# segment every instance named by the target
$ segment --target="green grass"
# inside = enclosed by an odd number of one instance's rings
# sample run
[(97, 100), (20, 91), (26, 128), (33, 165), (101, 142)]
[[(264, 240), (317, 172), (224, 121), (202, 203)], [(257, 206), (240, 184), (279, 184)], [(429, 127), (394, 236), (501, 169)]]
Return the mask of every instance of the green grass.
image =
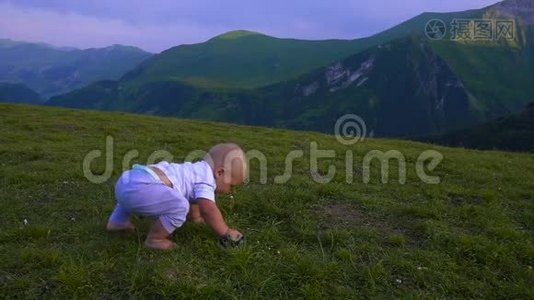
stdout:
[[(396, 140), (367, 140), (351, 147), (343, 146), (329, 135), (124, 114), (2, 104), (0, 111), (0, 296), (8, 298), (78, 297), (101, 298), (151, 297), (262, 298), (530, 298), (534, 297), (534, 155), (471, 151)], [(251, 182), (235, 190), (233, 199), (227, 196), (218, 197), (218, 202), (229, 224), (243, 231), (247, 237), (246, 245), (239, 249), (221, 249), (207, 226), (187, 224), (171, 237), (180, 245), (176, 251), (168, 252), (149, 251), (141, 246), (149, 225), (147, 219), (134, 219), (140, 230), (132, 234), (109, 234), (103, 229), (114, 204), (113, 185), (122, 168), (122, 158), (129, 150), (138, 149), (139, 157), (132, 161), (143, 163), (154, 150), (168, 150), (179, 162), (192, 150), (203, 150), (220, 141), (235, 141), (247, 150), (261, 150), (268, 159), (268, 184), (260, 184), (257, 161), (252, 163)], [(285, 184), (273, 184), (274, 177), (283, 173), (285, 156), (289, 151), (301, 149), (309, 159), (311, 141), (317, 142), (320, 149), (334, 149), (338, 158), (320, 161), (321, 172), (331, 163), (338, 168), (337, 176), (329, 184), (318, 184), (311, 179), (307, 159), (294, 161), (294, 177)], [(363, 184), (361, 162), (366, 152), (376, 149), (384, 151), (396, 149), (406, 155), (408, 176), (404, 185), (398, 183), (394, 166), (389, 184), (379, 183), (378, 164), (372, 163), (370, 184)], [(90, 150), (104, 150), (106, 135), (114, 136), (113, 178), (102, 184), (92, 184), (82, 174), (82, 159)], [(441, 185), (426, 185), (417, 178), (414, 165), (419, 154), (426, 149), (439, 150), (446, 158), (431, 174), (441, 177)], [(344, 154), (348, 149), (354, 152), (354, 183), (346, 184)], [(104, 159), (97, 159), (92, 167), (95, 172), (104, 172)]]

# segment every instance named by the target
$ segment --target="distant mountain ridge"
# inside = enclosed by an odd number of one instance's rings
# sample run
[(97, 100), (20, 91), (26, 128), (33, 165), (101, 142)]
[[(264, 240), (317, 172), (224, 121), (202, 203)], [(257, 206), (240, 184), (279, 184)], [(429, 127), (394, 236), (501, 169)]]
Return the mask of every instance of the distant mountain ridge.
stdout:
[(160, 81), (144, 84), (138, 89), (124, 88), (120, 82), (108, 81), (99, 82), (65, 95), (52, 98), (48, 104), (66, 106), (75, 103), (77, 108), (93, 108), (107, 110), (125, 110), (142, 113), (223, 121), (237, 123), (323, 131), (330, 131), (338, 117), (350, 112), (356, 112), (365, 119), (369, 128), (378, 136), (415, 136), (441, 132), (475, 124), (484, 119), (471, 110), (471, 102), (473, 98), (465, 87), (463, 81), (450, 67), (446, 61), (435, 53), (431, 45), (420, 37), (414, 36), (375, 47), (328, 66), (304, 75), (296, 79), (252, 90), (215, 90), (198, 87), (176, 81)]
[(38, 93), (44, 98), (67, 92), (86, 85), (92, 82), (105, 79), (117, 79), (141, 62), (152, 55), (136, 47), (115, 45), (103, 48), (92, 48), (83, 50), (65, 47), (56, 47), (48, 44), (19, 42), (5, 39), (0, 39), (0, 82), (24, 84)]
[[(425, 13), (372, 37), (350, 41), (316, 41), (313, 46), (306, 41), (279, 39), (248, 31), (229, 32), (199, 44), (175, 47), (149, 59), (117, 81), (98, 82), (73, 92), (50, 99), (49, 105), (128, 111), (161, 115), (330, 132), (337, 118), (348, 113), (357, 114), (364, 118), (376, 136), (414, 137), (438, 134), (471, 126), (519, 111), (534, 98), (534, 30), (528, 21), (532, 15), (527, 9), (533, 1), (524, 2), (510, 0), (481, 9), (450, 13)], [(431, 40), (425, 36), (425, 26), (430, 20), (440, 19), (449, 27), (454, 19), (493, 20), (505, 18), (515, 11), (520, 13), (513, 15), (515, 36), (510, 40), (468, 41), (453, 40), (450, 29), (442, 40)], [(294, 72), (279, 76), (264, 70), (274, 62), (287, 61), (302, 67), (290, 67)], [(342, 54), (337, 46), (351, 54), (339, 58), (332, 57)], [(277, 82), (260, 86), (260, 82), (267, 83), (273, 77)], [(313, 60), (317, 52), (323, 54), (320, 59)]]
[(471, 18), (481, 15), (482, 8), (460, 12), (448, 13), (424, 13), (389, 29), (369, 37), (349, 40), (334, 39), (326, 40), (303, 40), (287, 38), (278, 38), (247, 30), (237, 30), (224, 33), (214, 37), (205, 42), (188, 45), (181, 45), (168, 49), (144, 62), (135, 69), (125, 74), (120, 81), (127, 88), (138, 88), (144, 84), (160, 81), (176, 81), (204, 88), (243, 89), (253, 89), (297, 78), (302, 75), (375, 46), (406, 37), (415, 33), (422, 34), (429, 19), (438, 18), (449, 24), (453, 18)]
[(9, 39), (4, 39), (0, 38), (0, 48), (7, 48), (15, 46), (24, 45), (31, 45), (39, 47), (48, 48), (52, 49), (68, 51), (73, 50), (81, 50), (73, 47), (62, 47), (56, 46), (46, 43), (39, 43), (27, 42), (17, 41)]

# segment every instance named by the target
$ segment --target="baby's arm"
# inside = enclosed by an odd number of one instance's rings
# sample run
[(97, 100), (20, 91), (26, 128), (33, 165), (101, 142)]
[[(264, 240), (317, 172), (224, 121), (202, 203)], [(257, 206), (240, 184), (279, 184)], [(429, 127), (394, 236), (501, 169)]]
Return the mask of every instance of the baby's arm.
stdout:
[(200, 224), (200, 223), (204, 223), (205, 221), (202, 217), (198, 203), (191, 203), (189, 213), (189, 220), (190, 220), (195, 223)]
[(233, 238), (237, 238), (242, 235), (239, 231), (229, 228), (225, 222), (223, 217), (220, 211), (216, 205), (213, 201), (207, 199), (199, 198), (197, 202), (199, 206), (201, 215), (204, 219), (207, 224), (211, 227), (218, 236), (222, 236), (229, 235)]

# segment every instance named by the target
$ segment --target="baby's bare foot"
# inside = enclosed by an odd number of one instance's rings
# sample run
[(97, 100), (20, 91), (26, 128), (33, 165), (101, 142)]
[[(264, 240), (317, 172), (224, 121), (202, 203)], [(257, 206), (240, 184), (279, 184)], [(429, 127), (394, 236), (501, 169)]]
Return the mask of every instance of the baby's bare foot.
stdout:
[(133, 231), (135, 230), (135, 226), (129, 221), (128, 222), (122, 223), (116, 223), (108, 222), (106, 229), (109, 231)]
[(146, 247), (155, 249), (164, 250), (171, 250), (177, 247), (177, 244), (167, 239), (150, 239), (152, 240), (147, 239), (144, 243)]

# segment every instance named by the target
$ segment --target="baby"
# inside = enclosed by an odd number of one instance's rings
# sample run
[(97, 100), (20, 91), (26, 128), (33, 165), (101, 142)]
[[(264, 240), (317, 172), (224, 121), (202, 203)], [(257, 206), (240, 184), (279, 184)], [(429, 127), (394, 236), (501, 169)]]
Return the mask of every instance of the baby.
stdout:
[(155, 218), (145, 242), (145, 246), (158, 249), (172, 249), (177, 245), (168, 239), (171, 233), (177, 228), (181, 227), (188, 216), (190, 220), (196, 223), (207, 223), (218, 236), (227, 238), (231, 240), (238, 240), (243, 236), (240, 232), (227, 226), (220, 211), (215, 202), (215, 193), (229, 193), (232, 187), (243, 183), (247, 175), (248, 169), (244, 152), (238, 145), (229, 143), (218, 144), (211, 148), (202, 161), (194, 163), (187, 162), (182, 164), (163, 162), (147, 166), (139, 165), (134, 165), (132, 169), (124, 172), (117, 181), (115, 192), (117, 203), (109, 219), (107, 226), (108, 231), (134, 230), (134, 226), (130, 220), (132, 214)]

